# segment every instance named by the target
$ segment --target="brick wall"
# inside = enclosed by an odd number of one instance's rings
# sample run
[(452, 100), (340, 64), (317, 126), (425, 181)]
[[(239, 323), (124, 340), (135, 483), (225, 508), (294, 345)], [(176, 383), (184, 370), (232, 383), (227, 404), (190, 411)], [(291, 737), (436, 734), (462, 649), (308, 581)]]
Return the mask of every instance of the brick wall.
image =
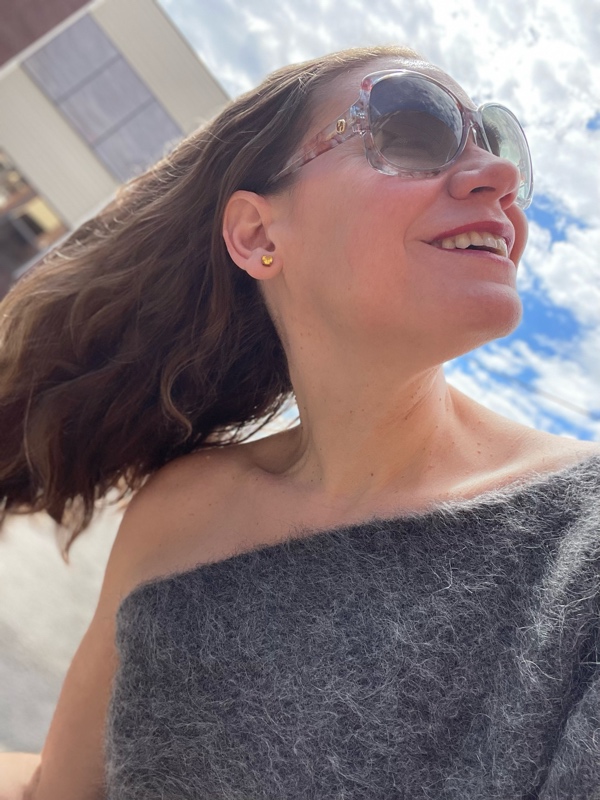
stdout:
[(76, 11), (87, 4), (89, 0), (2, 0), (1, 4), (0, 45), (0, 66), (15, 56)]

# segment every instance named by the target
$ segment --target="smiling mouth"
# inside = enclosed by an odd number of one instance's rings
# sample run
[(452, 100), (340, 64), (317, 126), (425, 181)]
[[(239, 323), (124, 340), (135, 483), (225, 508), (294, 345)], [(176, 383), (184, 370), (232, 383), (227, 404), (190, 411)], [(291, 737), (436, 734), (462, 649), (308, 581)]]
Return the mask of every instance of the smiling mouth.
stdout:
[(482, 232), (472, 231), (430, 242), (429, 244), (439, 249), (450, 250), (475, 250), (488, 252), (504, 257), (508, 257), (508, 248), (506, 240), (503, 238), (487, 232)]

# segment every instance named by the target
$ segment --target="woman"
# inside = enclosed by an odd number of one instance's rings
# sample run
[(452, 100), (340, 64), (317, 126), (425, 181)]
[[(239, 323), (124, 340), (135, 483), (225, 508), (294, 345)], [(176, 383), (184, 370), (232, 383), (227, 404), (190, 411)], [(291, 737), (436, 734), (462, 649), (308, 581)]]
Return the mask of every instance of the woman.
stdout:
[[(598, 636), (599, 446), (545, 434), (497, 416), (445, 383), (442, 363), (516, 328), (522, 311), (515, 281), (525, 242), (531, 179), (526, 143), (511, 113), (495, 106), (479, 111), (451, 78), (407, 48), (354, 49), (282, 69), (176, 148), (168, 158), (124, 188), (118, 199), (10, 293), (3, 307), (1, 485), (7, 510), (46, 510), (78, 534), (89, 520), (96, 500), (115, 487), (136, 489), (111, 553), (97, 611), (68, 672), (43, 753), (22, 769), (34, 800), (98, 798), (541, 798), (600, 798)], [(257, 441), (242, 442), (249, 425), (273, 417), (293, 391), (301, 424)]]

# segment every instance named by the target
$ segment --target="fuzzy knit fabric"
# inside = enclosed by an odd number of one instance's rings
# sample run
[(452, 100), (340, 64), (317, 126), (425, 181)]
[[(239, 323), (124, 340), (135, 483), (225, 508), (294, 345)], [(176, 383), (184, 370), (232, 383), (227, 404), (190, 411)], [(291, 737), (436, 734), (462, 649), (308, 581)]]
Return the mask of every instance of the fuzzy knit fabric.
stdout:
[(570, 467), (465, 501), (442, 505), (425, 513), (317, 531), (296, 531), (285, 541), (141, 584), (123, 600), (118, 612), (116, 640), (120, 657), (105, 730), (107, 798), (116, 800), (600, 800), (600, 455)]

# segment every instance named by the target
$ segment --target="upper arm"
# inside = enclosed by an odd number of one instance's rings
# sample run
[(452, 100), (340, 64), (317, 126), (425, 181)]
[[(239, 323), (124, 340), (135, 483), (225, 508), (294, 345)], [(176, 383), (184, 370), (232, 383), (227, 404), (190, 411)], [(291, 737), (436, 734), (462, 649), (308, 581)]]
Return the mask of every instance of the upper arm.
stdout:
[[(110, 554), (96, 610), (65, 677), (56, 708), (42, 752), (40, 769), (30, 783), (33, 800), (104, 800), (104, 734), (107, 711), (118, 661), (115, 640), (116, 615), (121, 601), (141, 581), (161, 572), (169, 561), (171, 532), (193, 524), (200, 540), (209, 516), (206, 510), (210, 505), (200, 502), (202, 497), (218, 498), (227, 483), (228, 470), (208, 459), (196, 459), (192, 464), (194, 476), (190, 479), (190, 463), (169, 465), (148, 482), (131, 503), (125, 514)], [(191, 486), (195, 486), (196, 500)]]
[(57, 705), (42, 752), (40, 765), (31, 785), (33, 800), (102, 800), (104, 796), (103, 730), (111, 685), (116, 666), (116, 655), (114, 647), (114, 628), (107, 615), (95, 616), (82, 640), (65, 677)]
[(114, 677), (118, 663), (115, 641), (116, 612), (130, 582), (131, 565), (135, 560), (140, 536), (137, 520), (126, 512), (114, 542), (108, 561), (96, 610), (67, 671), (41, 755), (41, 763), (30, 784), (31, 800), (101, 800), (105, 797), (103, 740), (105, 719)]

